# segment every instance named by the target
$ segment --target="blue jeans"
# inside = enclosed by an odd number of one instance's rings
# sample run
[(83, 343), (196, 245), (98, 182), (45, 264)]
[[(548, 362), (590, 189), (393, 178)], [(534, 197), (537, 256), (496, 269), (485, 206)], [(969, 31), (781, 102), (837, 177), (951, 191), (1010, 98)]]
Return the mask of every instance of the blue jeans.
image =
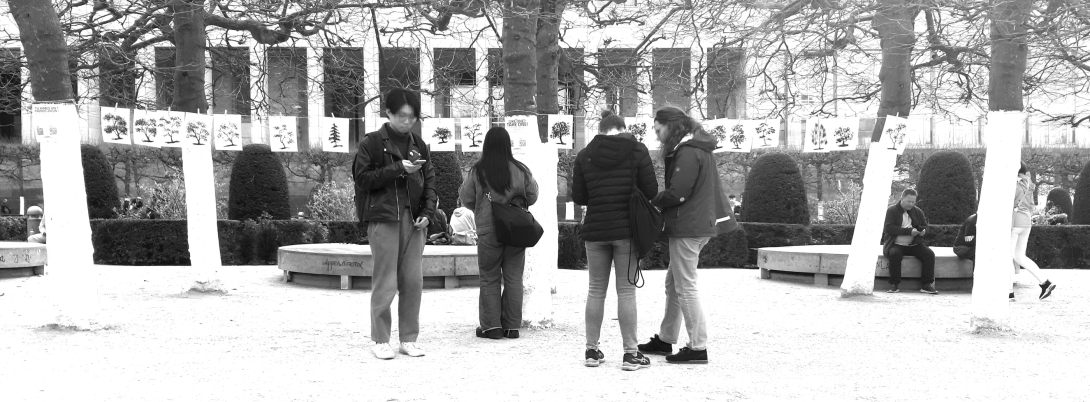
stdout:
[(694, 350), (706, 350), (707, 336), (706, 324), (697, 289), (697, 269), (700, 251), (710, 241), (708, 236), (698, 238), (669, 238), (670, 262), (665, 281), (666, 294), (667, 298), (665, 315), (660, 327), (659, 338), (666, 343), (677, 344), (683, 320), (689, 339), (688, 347)]
[(615, 271), (615, 279), (618, 302), (618, 316), (622, 337), (624, 353), (634, 353), (638, 352), (637, 341), (637, 302), (635, 294), (636, 287), (628, 281), (630, 269), (634, 273), (636, 262), (632, 255), (630, 239), (585, 243), (588, 261), (589, 285), (586, 306), (586, 348), (591, 349), (598, 349), (601, 329), (604, 313), (606, 293), (608, 290), (611, 271)]
[(520, 329), (522, 322), (522, 311), (524, 291), (523, 280), (525, 261), (525, 248), (504, 246), (498, 243), (494, 233), (486, 233), (479, 237), (477, 246), (480, 283), (479, 308), (480, 327), (484, 330), (498, 329)]

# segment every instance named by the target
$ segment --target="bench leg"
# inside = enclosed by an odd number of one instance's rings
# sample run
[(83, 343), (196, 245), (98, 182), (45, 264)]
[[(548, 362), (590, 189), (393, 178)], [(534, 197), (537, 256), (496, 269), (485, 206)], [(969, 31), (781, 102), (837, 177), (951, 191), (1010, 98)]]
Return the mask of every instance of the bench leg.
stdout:
[(760, 274), (760, 278), (763, 279), (771, 279), (771, 275), (769, 270), (764, 268), (759, 268)]
[(33, 274), (37, 276), (43, 276), (45, 273), (45, 266), (35, 266), (37, 267), (33, 267)]
[(342, 275), (341, 277), (340, 275), (340, 288), (343, 290), (350, 290), (352, 285), (351, 280), (351, 276), (346, 275)]
[(282, 283), (287, 283), (291, 282), (292, 278), (292, 274), (290, 271), (284, 270), (282, 272)]
[(814, 284), (816, 285), (825, 286), (829, 286), (829, 278), (828, 274), (815, 273), (814, 276)]
[(455, 276), (444, 276), (444, 288), (449, 289), (458, 288), (460, 284), (459, 279)]

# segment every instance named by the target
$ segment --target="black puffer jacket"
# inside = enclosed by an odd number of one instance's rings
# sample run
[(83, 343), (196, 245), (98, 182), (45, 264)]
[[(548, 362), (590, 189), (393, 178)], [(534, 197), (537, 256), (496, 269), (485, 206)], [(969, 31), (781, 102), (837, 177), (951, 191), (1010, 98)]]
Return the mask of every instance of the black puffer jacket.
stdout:
[(628, 206), (633, 184), (633, 168), (637, 169), (636, 179), (639, 190), (649, 199), (656, 195), (658, 188), (651, 157), (646, 146), (638, 142), (629, 134), (621, 134), (614, 136), (600, 135), (595, 137), (587, 147), (579, 153), (574, 164), (572, 198), (576, 204), (588, 206), (581, 233), (582, 238), (586, 241), (612, 241), (630, 238), (628, 223)]

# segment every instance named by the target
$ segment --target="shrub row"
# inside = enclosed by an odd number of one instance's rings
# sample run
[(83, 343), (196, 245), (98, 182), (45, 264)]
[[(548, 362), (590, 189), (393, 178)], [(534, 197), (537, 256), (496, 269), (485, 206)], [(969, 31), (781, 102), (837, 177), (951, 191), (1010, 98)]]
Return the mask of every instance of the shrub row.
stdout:
[[(351, 222), (325, 221), (224, 221), (218, 223), (222, 260), (225, 265), (270, 265), (276, 263), (278, 248), (286, 245), (317, 243), (341, 243), (364, 244), (366, 239), (366, 226)], [(122, 265), (189, 265), (187, 223), (181, 220), (91, 220), (92, 238), (95, 249), (94, 259), (97, 264)], [(758, 248), (789, 246), (850, 244), (854, 230), (853, 225), (817, 225), (809, 226), (790, 224), (742, 223), (742, 230), (711, 239), (701, 252), (699, 267), (756, 267)], [(1090, 269), (1090, 225), (1059, 225), (1055, 226), (1034, 226), (1028, 249), (1029, 256), (1043, 268), (1065, 268)], [(586, 255), (583, 241), (579, 239), (580, 227), (579, 223), (560, 223), (558, 266), (564, 269), (586, 269)], [(0, 241), (24, 241), (26, 237), (26, 219), (21, 217), (2, 217), (0, 221)], [(953, 245), (959, 225), (932, 225), (925, 239), (930, 246), (949, 247)], [(644, 269), (664, 269), (670, 264), (667, 239), (661, 238), (644, 261)]]

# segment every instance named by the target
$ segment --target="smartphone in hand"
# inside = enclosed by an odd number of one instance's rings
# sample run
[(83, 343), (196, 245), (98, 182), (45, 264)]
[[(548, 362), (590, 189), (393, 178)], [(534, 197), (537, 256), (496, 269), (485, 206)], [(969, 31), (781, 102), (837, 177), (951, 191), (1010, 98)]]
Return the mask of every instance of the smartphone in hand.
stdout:
[(412, 162), (412, 163), (416, 165), (421, 165), (427, 162), (427, 161), (423, 159), (419, 159)]

